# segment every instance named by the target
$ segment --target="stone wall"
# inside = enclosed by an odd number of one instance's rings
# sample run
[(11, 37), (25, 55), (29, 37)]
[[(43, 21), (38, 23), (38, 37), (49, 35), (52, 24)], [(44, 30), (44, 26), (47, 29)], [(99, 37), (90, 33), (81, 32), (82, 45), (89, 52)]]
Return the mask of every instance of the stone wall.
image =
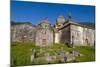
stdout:
[(36, 34), (35, 42), (37, 46), (42, 46), (40, 47), (47, 46), (53, 45), (53, 43), (54, 39), (53, 41), (54, 37), (53, 34), (55, 33), (53, 32), (51, 27), (49, 23), (47, 22), (49, 21), (46, 21), (42, 22), (38, 27), (37, 25)]
[(95, 43), (95, 29), (88, 26), (84, 26), (69, 20), (69, 21), (64, 24), (62, 28), (60, 28), (59, 32), (60, 30), (60, 34), (58, 31), (57, 35), (58, 34), (60, 38), (58, 39), (60, 40), (59, 43), (63, 43), (68, 46), (70, 47), (79, 46), (87, 46), (85, 45), (93, 46)]
[(18, 42), (25, 42), (30, 41), (35, 42), (35, 27), (29, 24), (15, 24), (17, 25), (12, 25), (11, 28), (11, 41), (12, 41), (15, 42), (13, 41)]
[(70, 43), (70, 26), (67, 26), (62, 29), (61, 30), (62, 34), (61, 35), (61, 43), (63, 43), (68, 46), (71, 46), (69, 45)]
[(71, 47), (74, 46), (83, 46), (88, 45), (93, 46), (95, 43), (95, 29), (87, 27), (85, 27), (74, 22), (75, 21), (69, 20), (65, 22), (63, 21), (65, 21), (63, 17), (59, 17), (55, 26), (55, 30), (53, 31), (52, 32), (52, 28), (47, 19), (43, 20), (41, 23), (36, 26), (31, 25), (33, 24), (27, 23), (19, 24), (11, 25), (11, 41), (20, 42), (25, 42), (30, 41), (34, 42), (37, 46), (48, 46), (53, 44), (54, 43), (62, 43), (66, 45)]
[(50, 56), (50, 53), (45, 51), (41, 54), (44, 54), (44, 56), (40, 57), (35, 57), (33, 52), (32, 55), (30, 57), (31, 62), (37, 62), (50, 61), (55, 61), (56, 60), (66, 62), (75, 61), (76, 59), (76, 57), (84, 56), (85, 55), (78, 53), (80, 52), (74, 51), (61, 51), (55, 52), (55, 55)]
[(27, 42), (31, 41), (37, 45), (38, 46), (48, 46), (54, 43), (53, 40), (54, 42), (53, 38), (54, 40), (54, 32), (53, 32), (51, 27), (49, 23), (45, 20), (44, 21), (44, 22), (36, 26), (34, 26), (31, 24), (24, 23), (20, 24), (16, 24), (11, 26), (11, 41), (16, 42)]
[(56, 19), (55, 30), (55, 43), (61, 43), (61, 38), (62, 32), (63, 31), (59, 30), (63, 25), (65, 21), (65, 18), (62, 16), (58, 16), (57, 21)]
[(93, 46), (94, 44), (95, 38), (95, 34), (94, 29), (84, 27), (75, 25), (71, 25), (70, 28), (71, 26), (71, 45), (73, 43), (74, 46), (83, 46), (88, 45)]
[(83, 31), (83, 38), (84, 36), (83, 40), (84, 44), (86, 44), (92, 46), (95, 44), (95, 30), (93, 29), (84, 28)]

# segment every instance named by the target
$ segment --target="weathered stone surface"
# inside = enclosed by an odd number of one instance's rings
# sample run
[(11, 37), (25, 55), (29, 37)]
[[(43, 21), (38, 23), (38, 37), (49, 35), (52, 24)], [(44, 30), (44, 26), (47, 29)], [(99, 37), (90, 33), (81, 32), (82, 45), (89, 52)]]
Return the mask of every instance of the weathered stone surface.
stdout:
[(80, 56), (80, 53), (76, 51), (72, 51), (74, 57), (75, 56)]
[(32, 63), (35, 59), (33, 54), (32, 54), (30, 59)]
[[(31, 55), (31, 61), (33, 62), (34, 61), (39, 62), (42, 61), (40, 62), (44, 61), (48, 61), (57, 60), (61, 61), (66, 62), (74, 61), (76, 58), (75, 57), (79, 56), (83, 56), (83, 54), (78, 53), (80, 52), (74, 51), (67, 52), (65, 51), (58, 51), (60, 52), (56, 52), (56, 54), (52, 56), (49, 55), (49, 52), (43, 52), (44, 56), (42, 57), (36, 57), (35, 59), (35, 55)], [(33, 59), (33, 60), (32, 61), (32, 59)]]
[(26, 23), (20, 24), (16, 24), (11, 26), (11, 41), (24, 42), (30, 41), (34, 42), (37, 46), (43, 47), (47, 46), (46, 47), (50, 46), (54, 43), (62, 43), (68, 46), (68, 47), (83, 46), (90, 45), (88, 46), (93, 46), (95, 43), (95, 29), (89, 26), (85, 26), (77, 23), (70, 19), (69, 19), (65, 21), (65, 18), (63, 16), (59, 16), (57, 19), (57, 20), (54, 31), (53, 30), (53, 26), (52, 28), (48, 20), (46, 19), (41, 22), (41, 23), (36, 26), (31, 25), (33, 24)]
[(94, 45), (95, 37), (95, 32), (94, 31), (96, 30), (89, 28), (84, 27), (73, 25), (71, 25), (71, 43), (73, 43), (75, 47), (76, 46), (83, 46), (88, 45), (93, 46)]
[(51, 29), (51, 27), (48, 20), (44, 20), (43, 22), (42, 20), (42, 23), (38, 25), (36, 31), (36, 35), (35, 42), (37, 46), (41, 46), (41, 47), (45, 46), (49, 46), (53, 44), (53, 37), (54, 39), (53, 33), (54, 33)]
[(23, 23), (25, 24), (20, 24), (12, 25), (11, 28), (11, 40), (17, 42), (25, 42), (30, 41), (34, 42), (35, 40), (35, 27), (30, 24), (25, 23), (27, 24)]
[[(57, 39), (54, 40), (56, 41), (59, 43), (63, 43), (70, 47), (79, 46), (84, 46), (89, 45), (90, 46), (94, 46), (95, 42), (95, 29), (94, 28), (89, 26), (83, 25), (77, 23), (72, 20), (69, 20), (64, 23), (62, 21), (63, 25), (62, 27), (58, 27), (58, 25), (55, 26), (56, 29), (59, 29), (57, 33), (55, 33), (55, 35), (59, 35), (60, 36), (55, 36), (55, 38), (59, 38), (61, 39), (58, 39), (58, 42)], [(60, 24), (62, 25), (61, 22)]]
[(16, 42), (25, 42), (30, 41), (34, 43), (38, 46), (42, 46), (41, 47), (45, 46), (49, 46), (53, 44), (54, 42), (53, 43), (54, 39), (54, 32), (52, 31), (52, 27), (50, 25), (48, 20), (43, 20), (39, 25), (35, 26), (31, 25), (33, 24), (26, 23), (16, 24), (11, 26), (11, 41)]
[(64, 22), (65, 22), (65, 18), (62, 16), (58, 16), (56, 23), (55, 32), (55, 43), (59, 43), (61, 40), (61, 33), (62, 33), (59, 29), (62, 27)]

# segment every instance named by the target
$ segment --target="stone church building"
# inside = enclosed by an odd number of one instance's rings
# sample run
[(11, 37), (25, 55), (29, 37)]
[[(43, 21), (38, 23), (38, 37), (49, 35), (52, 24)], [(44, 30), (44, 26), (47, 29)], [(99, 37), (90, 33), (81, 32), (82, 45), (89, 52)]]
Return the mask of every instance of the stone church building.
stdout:
[(66, 20), (63, 16), (59, 16), (56, 20), (55, 27), (53, 27), (51, 26), (49, 21), (47, 20), (49, 19), (44, 19), (44, 20), (39, 23), (41, 24), (35, 25), (34, 25), (28, 22), (18, 23), (12, 23), (11, 26), (11, 41), (16, 42), (31, 42), (29, 41), (33, 42), (38, 46), (42, 47), (46, 46), (50, 46), (54, 44), (55, 43), (59, 43), (64, 44), (70, 47), (79, 46), (87, 46), (85, 45), (93, 46), (95, 43), (95, 27), (94, 27), (90, 25), (86, 25), (75, 22), (71, 17), (70, 15), (69, 18)]
[(14, 42), (32, 42), (36, 44), (36, 46), (40, 46), (41, 47), (53, 45), (54, 41), (54, 34), (53, 29), (50, 24), (48, 20), (49, 19), (46, 19), (44, 20), (39, 24), (36, 26), (35, 26), (28, 22), (15, 23), (11, 25), (11, 41)]
[(65, 21), (65, 18), (63, 16), (59, 16), (57, 19), (57, 21), (55, 27), (55, 43), (62, 43), (70, 47), (79, 46), (87, 46), (85, 45), (93, 46), (95, 43), (95, 27), (92, 25), (93, 26), (89, 25), (80, 24), (78, 23), (73, 20), (72, 19), (70, 15), (68, 19), (68, 20)]
[(45, 20), (44, 20), (39, 24), (38, 25), (36, 28), (36, 36), (35, 41), (36, 45), (41, 46), (41, 47), (44, 46), (48, 46), (53, 45), (53, 40), (54, 42), (53, 38), (54, 40), (54, 35), (53, 37), (54, 33), (52, 30), (52, 26), (51, 28), (49, 21), (47, 19)]

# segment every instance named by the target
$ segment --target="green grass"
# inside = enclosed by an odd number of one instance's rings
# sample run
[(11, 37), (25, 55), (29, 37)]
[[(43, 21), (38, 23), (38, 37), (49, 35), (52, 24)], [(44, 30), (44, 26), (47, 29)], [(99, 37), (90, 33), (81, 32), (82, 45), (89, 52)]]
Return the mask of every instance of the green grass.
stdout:
[(88, 61), (86, 62), (91, 61), (95, 61), (95, 47), (91, 47), (87, 46), (88, 47), (83, 46), (85, 47), (78, 47), (75, 49), (84, 55), (85, 56), (79, 57), (77, 57), (76, 60), (80, 62), (83, 62)]
[[(30, 57), (31, 53), (30, 48), (31, 50), (34, 46), (34, 44), (30, 43), (24, 43), (26, 44), (19, 43), (15, 42), (17, 43), (12, 43), (11, 48), (11, 56), (12, 60), (11, 58), (11, 63), (16, 65), (25, 65), (30, 64)], [(15, 63), (13, 63), (13, 62), (14, 62)]]
[[(87, 61), (85, 62), (91, 61), (95, 61), (95, 48), (93, 47), (88, 46), (84, 46), (73, 48), (68, 48), (66, 45), (62, 44), (54, 44), (53, 46), (49, 47), (45, 47), (41, 48), (34, 45), (36, 44), (30, 42), (29, 44), (29, 42), (25, 43), (12, 42), (11, 45), (11, 65), (17, 65), (15, 66), (24, 65), (30, 65), (34, 64), (32, 65), (41, 64), (46, 64), (59, 63), (60, 61), (59, 60), (46, 62), (45, 61), (43, 62), (35, 62), (31, 63), (30, 61), (30, 57), (32, 53), (31, 50), (32, 49), (36, 49), (37, 51), (37, 52), (41, 49), (44, 51), (49, 52), (51, 56), (54, 55), (55, 50), (56, 51), (70, 51), (74, 50), (79, 52), (85, 56), (78, 57), (77, 56), (75, 61), (79, 62), (83, 62)], [(43, 57), (44, 56), (43, 53), (39, 53), (38, 52), (37, 57)]]

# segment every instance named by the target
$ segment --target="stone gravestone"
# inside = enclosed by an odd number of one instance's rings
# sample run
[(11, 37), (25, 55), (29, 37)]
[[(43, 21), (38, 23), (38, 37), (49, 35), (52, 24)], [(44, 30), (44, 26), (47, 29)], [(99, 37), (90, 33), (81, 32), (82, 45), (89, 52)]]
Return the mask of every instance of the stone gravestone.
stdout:
[(69, 52), (65, 52), (64, 55), (64, 62), (67, 62), (67, 57), (68, 59)]
[(65, 55), (68, 56), (69, 54), (69, 52), (65, 52)]
[(67, 60), (64, 58), (66, 58), (65, 53), (64, 51), (60, 51), (59, 54), (59, 58), (58, 59), (62, 61), (63, 61)]
[(80, 53), (76, 51), (72, 51), (74, 57), (75, 56), (80, 56)]
[(46, 61), (50, 61), (51, 60), (51, 56), (50, 58), (49, 53), (46, 52), (44, 55), (45, 55), (45, 59)]
[(64, 55), (64, 62), (67, 62), (67, 56)]
[(85, 56), (79, 52), (75, 51), (73, 51), (74, 56)]
[(32, 49), (31, 61), (32, 63), (35, 59), (35, 55), (36, 53), (35, 49)]
[(65, 52), (64, 51), (60, 51), (59, 54), (62, 56), (64, 56)]
[(35, 58), (34, 57), (33, 53), (31, 56), (31, 62), (33, 62)]

